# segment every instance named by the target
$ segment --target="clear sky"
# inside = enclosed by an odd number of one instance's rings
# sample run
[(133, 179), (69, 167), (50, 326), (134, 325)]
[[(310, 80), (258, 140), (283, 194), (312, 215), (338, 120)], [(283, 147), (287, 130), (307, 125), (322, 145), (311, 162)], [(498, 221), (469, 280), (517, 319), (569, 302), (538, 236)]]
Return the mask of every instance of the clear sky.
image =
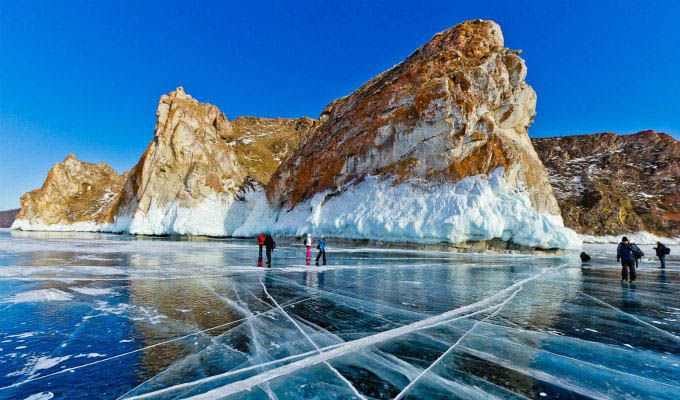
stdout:
[(439, 2), (401, 1), (199, 1), (195, 7), (187, 1), (34, 1), (3, 1), (0, 10), (0, 210), (18, 206), (21, 192), (40, 187), (50, 167), (71, 152), (83, 161), (108, 163), (120, 172), (132, 168), (152, 138), (158, 97), (181, 85), (195, 98), (218, 105), (230, 120), (240, 115), (298, 117), (317, 117), (327, 103), (350, 92), (375, 75), (401, 61), (438, 32), (470, 18), (493, 19), (502, 26), (506, 47), (522, 49), (528, 68), (527, 80), (538, 93), (537, 117), (530, 130), (532, 137), (607, 131), (630, 133), (645, 129), (669, 132), (680, 139), (680, 1), (443, 1)]

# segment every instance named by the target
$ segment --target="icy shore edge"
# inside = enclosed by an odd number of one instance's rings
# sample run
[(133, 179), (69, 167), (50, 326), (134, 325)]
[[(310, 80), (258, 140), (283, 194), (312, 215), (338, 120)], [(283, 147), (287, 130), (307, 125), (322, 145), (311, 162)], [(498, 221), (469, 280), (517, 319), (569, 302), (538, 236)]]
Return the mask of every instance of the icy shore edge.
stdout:
[(680, 237), (661, 237), (648, 232), (640, 231), (642, 232), (633, 232), (625, 234), (615, 235), (596, 236), (592, 235), (586, 235), (580, 234), (579, 236), (584, 243), (601, 244), (615, 244), (620, 242), (623, 236), (627, 237), (632, 242), (638, 244), (651, 245), (655, 244), (659, 241), (668, 245), (680, 245)]
[(261, 186), (250, 190), (232, 202), (210, 201), (195, 208), (183, 209), (175, 205), (143, 215), (117, 217), (113, 224), (79, 223), (71, 225), (50, 225), (32, 224), (24, 220), (16, 220), (11, 229), (58, 231), (123, 232), (134, 234), (167, 234), (247, 237), (265, 231), (281, 236), (298, 236), (304, 233), (346, 239), (429, 244), (479, 242), (499, 239), (522, 246), (535, 248), (576, 250), (581, 248), (583, 242), (573, 230), (564, 227), (559, 216), (541, 214), (535, 211), (525, 191), (508, 188), (501, 168), (488, 175), (471, 176), (452, 184), (439, 184), (416, 179), (394, 184), (393, 180), (369, 176), (359, 183), (347, 186), (336, 192), (323, 192), (289, 210), (272, 210)]

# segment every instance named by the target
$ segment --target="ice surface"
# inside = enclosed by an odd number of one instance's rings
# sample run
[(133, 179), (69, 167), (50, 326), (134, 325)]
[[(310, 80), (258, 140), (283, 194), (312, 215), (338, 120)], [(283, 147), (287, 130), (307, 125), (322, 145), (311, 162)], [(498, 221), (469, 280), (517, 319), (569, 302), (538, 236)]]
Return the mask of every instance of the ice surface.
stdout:
[(209, 196), (192, 208), (181, 207), (176, 201), (161, 207), (152, 204), (147, 212), (136, 211), (133, 215), (124, 215), (117, 218), (114, 224), (79, 223), (72, 225), (41, 225), (18, 219), (12, 228), (26, 230), (127, 232), (135, 234), (178, 234), (220, 236), (251, 236), (267, 231), (280, 235), (294, 236), (309, 232), (333, 237), (433, 243), (442, 242), (456, 243), (497, 238), (532, 247), (578, 249), (582, 244), (575, 232), (563, 226), (561, 216), (540, 214), (533, 209), (527, 193), (520, 188), (509, 188), (503, 174), (503, 168), (499, 168), (490, 174), (468, 177), (452, 184), (435, 183), (422, 180), (409, 180), (395, 185), (393, 179), (382, 180), (374, 176), (366, 177), (362, 182), (348, 186), (339, 193), (323, 192), (289, 210), (273, 210), (266, 199), (264, 189), (258, 185), (246, 189), (235, 198), (230, 194)]
[[(301, 398), (454, 398), (477, 399), (510, 398), (626, 398), (675, 399), (680, 388), (680, 250), (675, 246), (664, 271), (653, 256), (643, 258), (637, 284), (621, 283), (613, 244), (586, 245), (593, 261), (582, 267), (576, 253), (563, 256), (468, 254), (402, 249), (339, 247), (328, 241), (328, 266), (305, 266), (303, 246), (278, 243), (272, 268), (263, 268), (257, 259), (257, 246), (251, 241), (228, 239), (174, 240), (103, 234), (0, 232), (0, 297), (3, 321), (0, 327), (0, 398), (139, 399), (212, 398), (290, 399)], [(26, 293), (43, 293), (30, 298), (44, 298), (59, 292), (60, 301), (8, 301)]]

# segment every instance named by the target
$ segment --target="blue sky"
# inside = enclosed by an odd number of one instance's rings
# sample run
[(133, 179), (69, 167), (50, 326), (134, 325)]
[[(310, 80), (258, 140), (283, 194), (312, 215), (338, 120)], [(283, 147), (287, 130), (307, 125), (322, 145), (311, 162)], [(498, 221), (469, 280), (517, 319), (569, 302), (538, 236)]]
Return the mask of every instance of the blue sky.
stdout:
[(399, 1), (200, 2), (192, 7), (185, 1), (94, 1), (3, 1), (0, 15), (0, 210), (18, 206), (21, 192), (40, 187), (50, 167), (71, 152), (84, 161), (108, 163), (121, 172), (133, 166), (152, 138), (158, 97), (181, 85), (198, 100), (216, 104), (231, 119), (240, 115), (296, 117), (316, 117), (329, 101), (347, 94), (372, 77), (404, 59), (437, 32), (471, 18), (493, 19), (502, 26), (506, 47), (522, 49), (528, 68), (527, 80), (538, 93), (537, 117), (530, 130), (532, 137), (605, 131), (630, 133), (649, 128), (680, 135), (680, 1), (443, 1), (439, 2)]

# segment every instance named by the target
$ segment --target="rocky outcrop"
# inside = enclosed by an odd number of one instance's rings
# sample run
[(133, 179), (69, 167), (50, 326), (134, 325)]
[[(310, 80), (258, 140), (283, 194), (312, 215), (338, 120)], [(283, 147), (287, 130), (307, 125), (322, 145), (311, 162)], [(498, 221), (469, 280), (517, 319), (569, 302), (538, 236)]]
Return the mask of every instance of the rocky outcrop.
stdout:
[(11, 210), (0, 211), (0, 228), (10, 228), (14, 221), (17, 214), (19, 213), (20, 209), (9, 209)]
[(566, 225), (580, 233), (592, 235), (615, 235), (641, 231), (650, 232), (660, 236), (680, 236), (680, 142), (667, 134), (650, 131), (643, 131), (632, 135), (619, 135), (612, 133), (604, 133), (533, 139), (535, 148), (549, 172), (551, 181)]
[(277, 119), (243, 117), (230, 122), (216, 106), (196, 101), (180, 87), (160, 99), (157, 111), (157, 120), (154, 137), (137, 164), (124, 176), (119, 176), (106, 165), (81, 163), (71, 156), (53, 168), (41, 189), (26, 194), (22, 200), (22, 210), (13, 228), (29, 230), (97, 230), (143, 234), (185, 234), (223, 236), (230, 235), (243, 221), (256, 200), (263, 197), (263, 188), (278, 165), (318, 125), (318, 121), (307, 118), (291, 119)]
[(48, 174), (42, 187), (24, 194), (21, 198), (21, 210), (17, 215), (11, 228), (17, 229), (50, 230), (106, 230), (113, 229), (114, 216), (118, 213), (118, 203), (122, 187), (127, 175), (120, 175), (105, 163), (90, 163), (79, 161), (72, 153), (61, 162), (55, 164)]
[[(235, 151), (226, 141), (233, 136), (233, 127), (216, 106), (198, 102), (180, 88), (175, 91), (161, 97), (156, 114), (157, 118), (154, 138), (136, 165), (131, 171), (122, 195), (119, 218), (129, 220), (129, 232), (144, 234), (166, 234), (171, 233), (216, 235), (223, 234), (225, 229), (224, 222), (238, 192), (242, 190), (247, 174), (239, 164)], [(223, 210), (222, 220), (213, 219), (211, 210)]]
[[(267, 188), (268, 198), (273, 207), (306, 219), (296, 230), (293, 222), (283, 229), (284, 214), (275, 217), (284, 232), (307, 230), (345, 232), (358, 237), (377, 235), (395, 238), (412, 237), (416, 239), (454, 241), (499, 238), (543, 247), (563, 246), (575, 236), (560, 227), (559, 209), (548, 180), (548, 175), (532, 146), (527, 130), (535, 115), (536, 94), (525, 81), (527, 70), (518, 52), (504, 48), (500, 27), (492, 21), (475, 20), (463, 23), (437, 35), (400, 64), (374, 78), (351, 94), (328, 105), (321, 115), (319, 128), (275, 172)], [(353, 204), (350, 215), (336, 212), (341, 203), (324, 209), (324, 204), (347, 193), (342, 203)], [(371, 209), (380, 210), (386, 203), (391, 207), (379, 216), (371, 215)], [(364, 218), (355, 218), (363, 207), (368, 209)], [(400, 213), (405, 208), (416, 211), (416, 215)], [(514, 218), (521, 213), (525, 223)], [(463, 197), (455, 197), (456, 189)]]
[(527, 132), (535, 113), (536, 94), (525, 81), (527, 70), (518, 52), (504, 48), (501, 30), (493, 21), (468, 21), (439, 34), (398, 65), (367, 82), (355, 92), (328, 105), (318, 120), (303, 118), (292, 120), (243, 117), (230, 122), (215, 106), (194, 100), (180, 88), (160, 99), (154, 139), (125, 180), (123, 191), (102, 220), (127, 232), (139, 234), (250, 235), (263, 230), (293, 236), (304, 232), (322, 233), (338, 237), (395, 241), (442, 242), (503, 241), (513, 245), (546, 248), (565, 248), (579, 245), (575, 232), (564, 228), (546, 171), (533, 148)]
[(181, 88), (161, 97), (157, 112), (157, 120), (154, 138), (136, 166), (132, 170), (121, 198), (120, 219), (130, 219), (128, 232), (142, 234), (184, 234), (222, 236), (230, 235), (244, 220), (252, 205), (280, 161), (312, 130), (316, 122), (307, 118), (292, 120), (276, 119), (240, 118), (231, 123), (216, 106), (196, 101)]
[(283, 160), (287, 158), (304, 140), (308, 139), (321, 122), (306, 117), (294, 119), (279, 118), (239, 117), (231, 122), (233, 129), (233, 135), (227, 139), (229, 146), (233, 146), (239, 162), (245, 169), (248, 176), (265, 185), (268, 183), (272, 174)]

